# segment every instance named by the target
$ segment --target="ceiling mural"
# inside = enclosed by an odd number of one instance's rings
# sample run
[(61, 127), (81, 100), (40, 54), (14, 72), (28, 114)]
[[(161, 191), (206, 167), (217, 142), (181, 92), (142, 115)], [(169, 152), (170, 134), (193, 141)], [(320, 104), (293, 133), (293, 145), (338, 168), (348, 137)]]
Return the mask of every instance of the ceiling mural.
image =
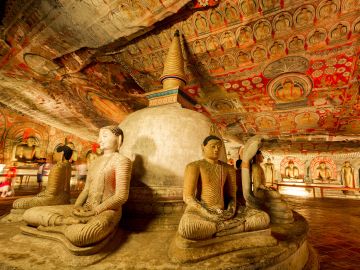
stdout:
[(2, 21), (0, 47), (0, 102), (53, 126), (93, 141), (99, 127), (108, 124), (121, 122), (129, 113), (146, 107), (148, 103), (144, 94), (161, 89), (160, 77), (163, 70), (163, 64), (175, 30), (181, 31), (187, 84), (182, 90), (195, 102), (193, 109), (211, 118), (221, 129), (225, 136), (242, 138), (256, 134), (262, 134), (274, 139), (296, 139), (310, 136), (330, 140), (336, 136), (343, 136), (354, 141), (360, 133), (360, 98), (359, 94), (360, 62), (360, 2), (356, 0), (297, 1), (293, 0), (221, 0), (217, 1), (163, 0), (130, 1), (124, 0), (99, 0), (71, 1), (57, 0), (35, 1), (8, 0), (4, 5), (5, 11)]

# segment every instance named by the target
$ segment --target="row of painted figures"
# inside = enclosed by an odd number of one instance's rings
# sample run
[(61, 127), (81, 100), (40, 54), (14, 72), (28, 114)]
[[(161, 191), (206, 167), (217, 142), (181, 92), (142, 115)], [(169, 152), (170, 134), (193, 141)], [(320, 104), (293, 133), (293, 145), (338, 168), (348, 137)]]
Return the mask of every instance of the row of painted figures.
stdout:
[[(70, 205), (69, 181), (71, 176), (71, 166), (69, 162), (73, 150), (64, 146), (64, 161), (59, 162), (51, 170), (46, 190), (31, 198), (22, 198), (15, 201), (10, 214), (1, 220), (11, 222), (23, 219), (27, 224), (27, 228), (38, 232), (62, 236), (68, 242), (66, 246), (72, 245), (80, 248), (96, 245), (112, 236), (117, 227), (122, 214), (122, 205), (127, 201), (129, 193), (131, 173), (131, 160), (118, 152), (124, 138), (122, 130), (116, 126), (108, 126), (100, 129), (98, 142), (104, 154), (93, 162), (89, 169), (85, 186), (74, 205)], [(185, 168), (183, 197), (186, 207), (178, 228), (178, 237), (184, 240), (188, 239), (200, 241), (251, 231), (263, 230), (269, 227), (270, 221), (274, 223), (290, 223), (294, 221), (292, 212), (281, 199), (278, 192), (266, 186), (263, 180), (256, 178), (251, 185), (250, 174), (250, 160), (256, 155), (262, 138), (253, 137), (246, 144), (242, 152), (242, 181), (237, 183), (236, 172), (233, 167), (219, 160), (220, 150), (223, 141), (218, 137), (210, 135), (202, 143), (204, 159), (189, 163)], [(238, 198), (241, 188), (243, 199)]]

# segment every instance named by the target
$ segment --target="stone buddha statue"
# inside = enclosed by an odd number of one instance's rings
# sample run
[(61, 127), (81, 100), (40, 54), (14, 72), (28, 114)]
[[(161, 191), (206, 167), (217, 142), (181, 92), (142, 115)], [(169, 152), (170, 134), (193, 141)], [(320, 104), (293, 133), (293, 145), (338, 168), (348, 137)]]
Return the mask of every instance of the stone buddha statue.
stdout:
[[(271, 223), (280, 223), (284, 224), (293, 222), (294, 220), (292, 211), (288, 207), (286, 202), (282, 200), (279, 192), (271, 187), (267, 187), (263, 170), (260, 164), (263, 160), (261, 151), (258, 151), (261, 142), (261, 138), (257, 136), (254, 136), (247, 141), (241, 153), (242, 159), (242, 180), (243, 194), (247, 204), (259, 209), (265, 210), (270, 215)], [(257, 153), (253, 159), (253, 163), (251, 167), (251, 179), (250, 176), (250, 160), (254, 153)]]
[(32, 162), (36, 160), (41, 158), (40, 153), (40, 148), (37, 144), (36, 138), (32, 137), (28, 137), (25, 143), (22, 143), (16, 146), (15, 151), (15, 159), (20, 162)]
[[(36, 207), (27, 210), (24, 214), (24, 220), (29, 225), (38, 229), (32, 229), (30, 234), (37, 236), (37, 231), (47, 232), (47, 238), (52, 238), (56, 239), (56, 235), (60, 234), (64, 236), (63, 242), (65, 246), (86, 247), (95, 246), (103, 241), (108, 240), (113, 234), (117, 226), (122, 214), (122, 205), (127, 201), (129, 192), (131, 169), (131, 160), (117, 152), (122, 143), (123, 137), (123, 132), (118, 126), (108, 126), (100, 129), (98, 141), (100, 147), (103, 151), (103, 155), (94, 161), (91, 165), (88, 171), (86, 183), (84, 188), (77, 199), (74, 205), (67, 205)], [(29, 227), (25, 227), (22, 231), (29, 233)]]
[(72, 149), (66, 146), (61, 146), (57, 148), (57, 152), (63, 152), (64, 157), (64, 161), (59, 161), (51, 170), (48, 177), (48, 181), (46, 189), (33, 197), (27, 198), (22, 198), (18, 199), (13, 202), (13, 208), (9, 214), (0, 221), (4, 222), (17, 222), (22, 220), (22, 216), (25, 211), (30, 208), (38, 206), (44, 206), (66, 204), (70, 204), (70, 189), (71, 169), (72, 171), (71, 165), (69, 161), (71, 158), (73, 153)]
[(274, 176), (275, 172), (274, 165), (271, 161), (271, 158), (268, 158), (266, 163), (264, 164), (265, 172), (265, 177), (266, 183), (271, 183), (272, 186), (274, 183)]
[(178, 230), (179, 235), (186, 239), (196, 240), (200, 240), (247, 231), (253, 231), (267, 228), (269, 224), (269, 217), (265, 212), (248, 208), (244, 206), (237, 206), (236, 199), (236, 176), (235, 169), (231, 166), (219, 160), (219, 152), (222, 144), (221, 139), (215, 136), (208, 136), (203, 142), (202, 146), (204, 159), (193, 162), (187, 165), (184, 178), (184, 187), (183, 198), (186, 205), (185, 212), (181, 218)]
[(322, 161), (319, 165), (316, 170), (316, 179), (319, 180), (323, 181), (330, 180), (331, 178), (331, 173), (330, 169), (326, 166), (326, 163)]
[(263, 156), (261, 152), (262, 151), (258, 151), (255, 156), (254, 161), (251, 167), (251, 177), (253, 185), (253, 192), (256, 198), (257, 197), (262, 198), (264, 197), (263, 192), (263, 190), (275, 190), (272, 188), (267, 186), (264, 170), (263, 169), (260, 165), (263, 161)]
[(354, 178), (354, 170), (351, 165), (349, 161), (346, 161), (343, 166), (341, 170), (341, 175), (343, 183), (345, 187), (355, 187)]
[(293, 161), (291, 159), (288, 163), (288, 165), (285, 169), (285, 177), (287, 178), (294, 179), (299, 177), (299, 171), (297, 167), (295, 166)]

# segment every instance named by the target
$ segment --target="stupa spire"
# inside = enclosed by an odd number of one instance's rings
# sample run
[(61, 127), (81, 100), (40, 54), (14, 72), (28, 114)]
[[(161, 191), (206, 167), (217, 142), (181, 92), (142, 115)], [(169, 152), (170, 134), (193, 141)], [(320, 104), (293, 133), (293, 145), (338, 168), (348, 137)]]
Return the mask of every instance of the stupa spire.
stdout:
[(178, 30), (176, 30), (165, 61), (164, 65), (164, 69), (162, 75), (160, 79), (163, 85), (163, 89), (168, 89), (180, 87), (186, 83), (186, 79), (184, 67), (184, 63), (180, 39), (180, 35)]

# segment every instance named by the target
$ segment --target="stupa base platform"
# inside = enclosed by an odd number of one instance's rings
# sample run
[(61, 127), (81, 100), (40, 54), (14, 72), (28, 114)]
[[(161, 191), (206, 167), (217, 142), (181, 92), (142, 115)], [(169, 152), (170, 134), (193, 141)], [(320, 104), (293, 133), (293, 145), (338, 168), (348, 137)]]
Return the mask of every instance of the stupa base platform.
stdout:
[(110, 242), (96, 254), (88, 256), (77, 256), (68, 251), (63, 245), (55, 241), (30, 236), (22, 234), (20, 228), (24, 223), (1, 224), (0, 229), (0, 245), (2, 249), (0, 255), (0, 269), (95, 269), (175, 269), (269, 269), (273, 270), (288, 269), (294, 270), (301, 269), (319, 269), (317, 254), (309, 245), (307, 241), (307, 223), (303, 217), (295, 213), (295, 222), (291, 224), (279, 224), (271, 226), (272, 236), (278, 240), (278, 245), (267, 247), (257, 247), (234, 251), (197, 262), (182, 264), (172, 263), (168, 255), (169, 248), (176, 234), (176, 230), (132, 231), (120, 229)]

